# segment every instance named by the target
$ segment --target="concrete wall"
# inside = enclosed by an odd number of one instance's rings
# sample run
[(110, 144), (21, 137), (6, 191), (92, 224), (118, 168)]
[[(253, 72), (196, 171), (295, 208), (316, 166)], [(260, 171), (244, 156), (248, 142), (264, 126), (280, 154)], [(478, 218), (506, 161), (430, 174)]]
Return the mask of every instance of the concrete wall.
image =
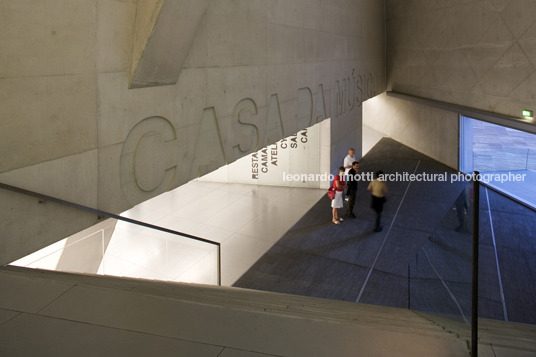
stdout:
[(459, 122), (457, 113), (447, 111), (395, 98), (388, 97), (385, 93), (366, 101), (363, 105), (364, 124), (388, 136), (453, 168), (458, 168), (458, 130)]
[[(361, 101), (384, 90), (384, 1), (365, 0), (212, 0), (202, 18), (176, 84), (142, 89), (128, 89), (134, 40), (137, 35), (136, 18), (144, 15), (136, 0), (0, 0), (0, 103), (0, 181), (104, 210), (119, 212), (255, 150), (258, 146), (280, 139), (273, 133), (288, 136), (326, 117), (332, 117), (332, 161), (336, 167), (349, 146), (361, 147)], [(36, 201), (0, 191), (0, 263), (6, 263), (88, 226), (88, 218), (57, 221), (56, 207), (39, 205)]]
[[(387, 88), (392, 90), (516, 117), (521, 117), (522, 109), (535, 109), (536, 94), (536, 2), (525, 0), (421, 1), (387, 0)], [(427, 109), (419, 109), (414, 105), (401, 105), (397, 99), (385, 98), (385, 103), (400, 110), (399, 116), (381, 112), (374, 118), (366, 118), (366, 124), (384, 129), (388, 123), (399, 119), (406, 122), (413, 115), (412, 111), (427, 112), (426, 117), (415, 118), (410, 127), (416, 127), (426, 119), (423, 129), (415, 129), (435, 140), (414, 134), (395, 137), (411, 147), (426, 146), (421, 150), (438, 158), (436, 149), (419, 141), (429, 141), (432, 146), (448, 147), (454, 144), (452, 135), (444, 135), (445, 126), (450, 133), (457, 123), (453, 120), (443, 123), (433, 124), (428, 121), (442, 121), (446, 115), (438, 111), (434, 114)], [(451, 166), (451, 157), (445, 163)]]

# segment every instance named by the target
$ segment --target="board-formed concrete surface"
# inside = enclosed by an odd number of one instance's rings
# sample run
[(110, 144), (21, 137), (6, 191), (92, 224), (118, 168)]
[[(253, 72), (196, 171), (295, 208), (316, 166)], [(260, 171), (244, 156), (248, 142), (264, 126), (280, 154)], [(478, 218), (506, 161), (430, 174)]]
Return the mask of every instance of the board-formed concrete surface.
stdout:
[[(536, 4), (531, 1), (518, 0), (506, 1), (485, 0), (477, 1), (431, 1), (409, 2), (402, 0), (386, 1), (387, 55), (387, 90), (464, 106), (517, 118), (521, 121), (535, 125), (535, 120), (522, 118), (522, 110), (533, 108), (536, 89), (535, 44), (536, 34)], [(443, 110), (382, 95), (364, 103), (364, 123), (402, 143), (418, 150), (453, 168), (458, 165), (458, 113)], [(501, 144), (502, 136), (496, 144)]]
[(172, 85), (176, 83), (189, 52), (191, 45), (195, 38), (202, 19), (207, 9), (210, 0), (195, 1), (177, 0), (172, 1), (168, 0), (159, 1), (151, 0), (142, 0), (137, 2), (136, 9), (136, 19), (132, 65), (130, 80), (130, 88), (141, 88), (153, 86)]
[[(3, 54), (0, 65), (0, 125), (0, 182), (115, 213), (123, 212), (136, 204), (188, 182), (202, 171), (212, 170), (256, 150), (256, 144), (278, 139), (266, 133), (273, 123), (281, 123), (283, 138), (326, 118), (333, 118), (331, 153), (338, 158), (350, 147), (361, 148), (361, 108), (364, 100), (385, 91), (385, 50), (384, 5), (382, 1), (212, 0), (204, 13), (201, 7), (191, 14), (192, 23), (199, 19), (198, 28), (184, 36), (194, 35), (175, 85), (135, 89), (128, 89), (134, 53), (137, 17), (141, 22), (143, 4), (156, 4), (164, 1), (70, 0), (46, 1), (36, 0), (26, 1), (0, 0), (3, 19), (0, 23), (0, 44)], [(33, 203), (12, 202), (9, 194), (0, 191), (2, 238), (0, 242), (0, 263), (8, 263), (88, 226), (84, 221), (66, 221), (63, 234), (44, 230), (48, 217), (40, 215), (25, 221), (25, 232), (4, 217), (22, 217), (33, 208)], [(165, 23), (173, 34), (175, 17), (156, 19), (157, 27)], [(166, 1), (165, 3), (193, 3), (192, 10), (200, 1)], [(176, 48), (166, 47), (173, 55)]]

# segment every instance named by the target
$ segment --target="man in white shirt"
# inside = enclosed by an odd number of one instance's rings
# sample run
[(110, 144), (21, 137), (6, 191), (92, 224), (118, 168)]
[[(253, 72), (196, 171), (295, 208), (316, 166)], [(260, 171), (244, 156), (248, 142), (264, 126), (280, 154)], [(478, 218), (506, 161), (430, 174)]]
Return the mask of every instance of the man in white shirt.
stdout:
[(344, 163), (343, 165), (345, 169), (345, 175), (348, 175), (349, 170), (353, 167), (352, 166), (353, 162), (357, 161), (355, 158), (355, 150), (354, 148), (350, 148), (348, 151), (348, 155), (344, 158)]
[[(348, 154), (344, 159), (343, 165), (345, 169), (345, 179), (347, 182), (347, 177), (352, 166), (353, 162), (356, 162), (355, 157), (355, 149), (351, 147), (348, 151)], [(347, 191), (345, 198), (345, 200), (348, 200), (349, 196), (349, 192)]]

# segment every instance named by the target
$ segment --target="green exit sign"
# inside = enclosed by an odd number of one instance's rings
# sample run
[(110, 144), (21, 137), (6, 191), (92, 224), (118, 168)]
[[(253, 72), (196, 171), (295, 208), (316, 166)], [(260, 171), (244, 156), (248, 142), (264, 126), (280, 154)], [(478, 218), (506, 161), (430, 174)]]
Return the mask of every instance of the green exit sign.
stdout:
[(529, 110), (524, 110), (523, 109), (522, 114), (525, 117), (532, 118), (533, 116), (533, 111)]

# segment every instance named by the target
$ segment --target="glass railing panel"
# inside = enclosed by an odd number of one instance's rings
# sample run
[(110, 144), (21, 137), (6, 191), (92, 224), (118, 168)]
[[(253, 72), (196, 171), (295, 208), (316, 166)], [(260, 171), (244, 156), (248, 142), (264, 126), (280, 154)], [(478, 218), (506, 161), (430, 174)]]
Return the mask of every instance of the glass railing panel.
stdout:
[(531, 170), (536, 171), (536, 150), (528, 150), (527, 157), (527, 169)]
[(11, 265), (31, 268), (62, 271), (94, 274), (96, 273), (103, 258), (106, 246), (110, 242), (104, 238), (110, 237), (113, 232), (116, 220), (108, 219), (54, 243), (30, 254), (10, 264)]
[(187, 239), (181, 236), (144, 227), (137, 226), (127, 222), (118, 221), (111, 240), (105, 253), (103, 261), (99, 268), (99, 274), (135, 277), (169, 281), (192, 282), (206, 284), (218, 284), (218, 252), (216, 246), (203, 242)]
[(453, 205), (436, 229), (430, 234), (429, 238), (409, 264), (408, 270), (409, 308), (439, 316), (469, 325), (471, 318), (472, 233), (472, 214), (473, 210), (472, 187), (469, 183), (462, 191)]
[(528, 148), (521, 148), (519, 149), (475, 150), (473, 154), (474, 168), (481, 173), (482, 177), (481, 181), (495, 189), (499, 190), (518, 201), (536, 208), (536, 150)]
[(197, 240), (159, 226), (145, 225), (141, 222), (125, 221), (119, 216), (112, 218), (106, 217), (106, 212), (89, 212), (81, 207), (67, 205), (57, 201), (34, 197), (29, 195), (0, 188), (0, 194), (7, 200), (1, 213), (9, 217), (2, 233), (10, 236), (9, 241), (24, 247), (18, 253), (22, 258), (12, 261), (10, 265), (32, 268), (78, 273), (117, 276), (179, 282), (191, 282), (203, 284), (218, 284), (220, 279), (220, 254), (219, 243), (211, 243), (204, 240)]
[(501, 321), (536, 325), (536, 259), (536, 211), (529, 206), (524, 205), (484, 185), (481, 187), (480, 240), (479, 309), (479, 317)]

